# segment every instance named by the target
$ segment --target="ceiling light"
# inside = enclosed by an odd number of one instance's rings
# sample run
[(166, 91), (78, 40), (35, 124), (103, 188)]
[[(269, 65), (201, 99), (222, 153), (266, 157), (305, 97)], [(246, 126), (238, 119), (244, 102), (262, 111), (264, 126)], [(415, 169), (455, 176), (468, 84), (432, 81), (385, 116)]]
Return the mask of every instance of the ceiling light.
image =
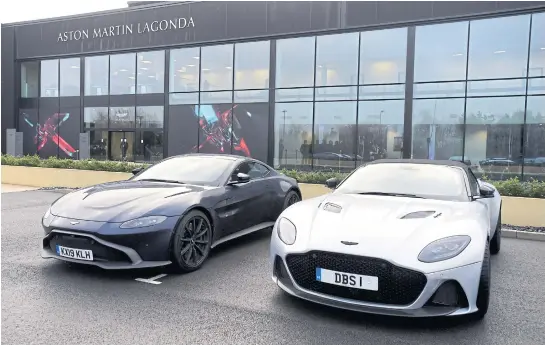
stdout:
[(205, 68), (203, 68), (202, 71), (208, 71), (211, 69)]
[(321, 65), (316, 66), (319, 68), (323, 68), (323, 66)]
[(499, 51), (495, 51), (494, 54), (497, 54), (504, 53), (507, 51), (503, 50), (497, 50)]
[(150, 78), (155, 78), (155, 76), (151, 75), (147, 76)]
[(70, 67), (74, 69), (79, 69), (79, 66), (77, 66), (73, 65), (73, 66)]
[(127, 78), (131, 79), (135, 79), (135, 77), (131, 76)]
[(146, 67), (142, 67), (139, 69), (144, 70), (148, 70), (148, 68)]
[(539, 49), (544, 50), (545, 50), (545, 47), (542, 47)]
[(186, 70), (180, 69), (176, 71), (179, 71), (177, 72), (184, 73), (185, 71)]
[(190, 67), (194, 67), (196, 65), (192, 64), (189, 64), (186, 66)]
[(461, 56), (464, 54), (460, 53), (455, 53), (457, 54), (453, 54), (453, 56)]
[(196, 59), (200, 59), (200, 57), (196, 56), (192, 58)]
[(152, 62), (147, 60), (143, 60), (140, 62), (148, 64), (152, 63)]
[(121, 69), (118, 71), (123, 72), (127, 72), (127, 70), (125, 69)]
[(224, 68), (228, 69), (232, 69), (232, 67), (228, 66)]

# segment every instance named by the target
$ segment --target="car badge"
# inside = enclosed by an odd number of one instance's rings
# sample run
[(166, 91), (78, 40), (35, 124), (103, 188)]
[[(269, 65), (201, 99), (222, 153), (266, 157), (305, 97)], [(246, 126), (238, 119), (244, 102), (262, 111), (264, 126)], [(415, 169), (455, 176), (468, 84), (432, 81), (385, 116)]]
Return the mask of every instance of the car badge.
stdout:
[(355, 245), (359, 244), (357, 242), (345, 241), (341, 241), (342, 244), (347, 245)]
[(79, 224), (79, 221), (71, 221), (70, 224), (73, 225)]

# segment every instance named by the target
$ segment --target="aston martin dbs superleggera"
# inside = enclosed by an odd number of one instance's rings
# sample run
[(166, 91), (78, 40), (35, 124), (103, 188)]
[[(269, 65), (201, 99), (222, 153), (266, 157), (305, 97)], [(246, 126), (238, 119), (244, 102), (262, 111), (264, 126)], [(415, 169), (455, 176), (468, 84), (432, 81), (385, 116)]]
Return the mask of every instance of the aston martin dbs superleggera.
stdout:
[(488, 311), (490, 288), (490, 254), (499, 253), (501, 241), (501, 196), (492, 185), (477, 179), (468, 165), (454, 161), (407, 160), (378, 160), (358, 168), (340, 183), (334, 179), (328, 180), (328, 186), (334, 189), (332, 193), (300, 202), (289, 207), (280, 215), (273, 228), (270, 251), (272, 280), (286, 292), (297, 297), (329, 306), (371, 313), (414, 317), (468, 315), (482, 318)]
[(301, 193), (296, 180), (283, 175), (264, 163), (250, 158), (228, 155), (190, 154), (168, 158), (143, 170), (132, 171), (135, 175), (127, 180), (96, 185), (69, 193), (56, 200), (46, 212), (41, 221), (46, 234), (43, 240), (42, 257), (98, 266), (107, 269), (125, 269), (164, 266), (171, 264), (181, 272), (195, 271), (204, 263), (211, 249), (221, 243), (252, 232), (272, 227), (279, 214), (287, 207), (301, 200)]

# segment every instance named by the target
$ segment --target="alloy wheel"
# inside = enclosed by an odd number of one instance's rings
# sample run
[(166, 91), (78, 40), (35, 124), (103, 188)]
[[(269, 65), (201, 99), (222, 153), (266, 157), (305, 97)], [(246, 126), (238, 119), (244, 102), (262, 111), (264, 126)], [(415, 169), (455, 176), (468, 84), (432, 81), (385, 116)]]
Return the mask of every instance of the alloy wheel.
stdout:
[(200, 216), (194, 216), (186, 222), (183, 231), (181, 238), (180, 253), (180, 257), (187, 266), (194, 267), (199, 266), (207, 256), (209, 250), (208, 245), (210, 234), (210, 229), (206, 220)]

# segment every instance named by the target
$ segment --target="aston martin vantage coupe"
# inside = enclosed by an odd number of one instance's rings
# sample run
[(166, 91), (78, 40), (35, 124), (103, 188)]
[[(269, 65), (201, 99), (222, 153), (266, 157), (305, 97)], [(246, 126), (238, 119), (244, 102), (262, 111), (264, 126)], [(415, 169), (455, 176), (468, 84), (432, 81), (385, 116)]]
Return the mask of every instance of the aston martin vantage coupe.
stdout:
[(464, 315), (471, 318), (482, 319), (488, 311), (491, 279), (489, 255), (499, 253), (501, 242), (501, 196), (493, 185), (478, 179), (467, 165), (456, 161), (410, 160), (378, 160), (359, 167), (340, 182), (335, 179), (328, 180), (327, 185), (334, 190), (326, 195), (296, 203), (284, 210), (274, 225), (270, 247), (270, 266), (274, 283), (288, 294), (320, 304), (362, 312), (400, 316), (423, 317)]
[(188, 154), (165, 159), (142, 170), (135, 169), (134, 176), (126, 180), (101, 184), (77, 190), (61, 197), (54, 202), (43, 216), (42, 223), (45, 233), (41, 254), (43, 258), (54, 258), (65, 261), (98, 266), (107, 269), (125, 269), (153, 267), (171, 265), (180, 272), (188, 272), (200, 268), (207, 258), (212, 248), (223, 242), (263, 229), (272, 227), (279, 214), (289, 206), (301, 200), (301, 192), (295, 180), (281, 174), (266, 164), (250, 158), (228, 155)]

